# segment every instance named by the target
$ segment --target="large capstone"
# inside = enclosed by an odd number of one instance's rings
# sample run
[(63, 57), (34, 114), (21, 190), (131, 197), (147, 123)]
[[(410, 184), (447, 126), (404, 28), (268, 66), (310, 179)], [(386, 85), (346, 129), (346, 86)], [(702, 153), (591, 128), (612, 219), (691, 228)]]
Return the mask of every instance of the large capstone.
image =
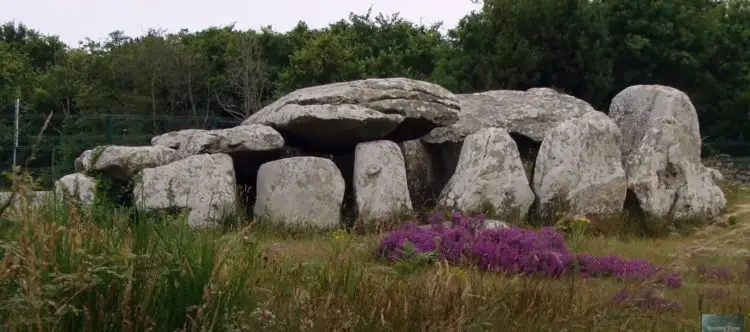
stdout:
[(533, 88), (526, 91), (504, 90), (497, 90), (471, 94), (462, 94), (456, 95), (461, 107), (458, 121), (450, 125), (434, 129), (422, 139), (425, 143), (436, 144), (449, 142), (456, 143), (462, 142), (465, 137), (476, 132), (481, 129), (493, 127), (505, 129), (509, 133), (521, 135), (538, 142), (542, 141), (547, 132), (564, 121), (581, 116), (588, 112), (595, 111), (593, 107), (586, 102), (572, 96), (557, 92), (548, 88)]
[(436, 127), (449, 125), (458, 121), (459, 105), (455, 97), (450, 91), (431, 83), (404, 78), (377, 78), (315, 86), (299, 89), (284, 96), (250, 116), (243, 124), (263, 124), (278, 129), (290, 145), (316, 150), (336, 152), (352, 150), (357, 143), (384, 139), (398, 142), (422, 137)]

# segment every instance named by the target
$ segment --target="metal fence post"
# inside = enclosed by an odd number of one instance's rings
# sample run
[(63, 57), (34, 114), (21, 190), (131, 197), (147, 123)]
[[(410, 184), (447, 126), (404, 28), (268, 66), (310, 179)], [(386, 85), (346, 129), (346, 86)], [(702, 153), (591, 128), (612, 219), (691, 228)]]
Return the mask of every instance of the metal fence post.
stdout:
[(13, 158), (13, 169), (17, 164), (17, 152), (19, 144), (19, 128), (20, 106), (20, 98), (17, 98), (15, 104), (14, 127), (15, 127), (14, 131), (14, 135)]

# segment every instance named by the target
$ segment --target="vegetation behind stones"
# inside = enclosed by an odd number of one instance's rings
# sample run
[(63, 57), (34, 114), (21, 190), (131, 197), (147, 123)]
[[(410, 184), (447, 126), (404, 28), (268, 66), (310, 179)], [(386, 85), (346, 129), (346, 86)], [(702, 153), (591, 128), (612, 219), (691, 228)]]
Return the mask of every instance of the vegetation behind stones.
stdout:
[[(394, 15), (356, 14), (316, 30), (303, 23), (284, 33), (268, 29), (241, 31), (231, 26), (207, 28), (199, 31), (168, 32), (152, 30), (141, 36), (128, 36), (116, 31), (103, 40), (84, 40), (80, 46), (69, 47), (54, 36), (55, 31), (36, 31), (20, 22), (9, 22), (0, 27), (0, 112), (1, 161), (10, 166), (14, 100), (21, 98), (21, 160), (29, 153), (28, 141), (51, 111), (55, 112), (48, 134), (32, 167), (58, 167), (57, 175), (47, 175), (46, 186), (61, 175), (72, 173), (72, 161), (86, 148), (107, 144), (108, 113), (114, 115), (110, 132), (116, 145), (144, 145), (156, 134), (188, 128), (208, 128), (232, 126), (282, 95), (301, 87), (366, 78), (403, 76), (437, 83), (458, 94), (500, 89), (523, 90), (534, 87), (551, 87), (589, 102), (598, 109), (605, 112), (614, 94), (633, 84), (659, 84), (676, 87), (689, 95), (698, 110), (706, 153), (746, 154), (750, 101), (750, 61), (746, 55), (750, 49), (750, 7), (747, 0), (712, 1), (708, 0), (528, 1), (495, 0), (482, 2), (475, 13), (467, 14), (456, 27), (443, 34), (438, 26), (415, 24)], [(51, 170), (38, 170), (38, 176)]]

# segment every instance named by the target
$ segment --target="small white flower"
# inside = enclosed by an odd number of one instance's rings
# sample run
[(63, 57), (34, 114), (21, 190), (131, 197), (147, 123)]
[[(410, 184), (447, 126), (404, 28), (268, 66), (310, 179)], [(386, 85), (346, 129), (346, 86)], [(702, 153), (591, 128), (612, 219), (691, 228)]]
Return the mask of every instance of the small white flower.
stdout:
[(274, 321), (275, 317), (275, 316), (270, 310), (258, 308), (252, 312), (252, 317), (253, 317), (265, 325), (272, 325)]

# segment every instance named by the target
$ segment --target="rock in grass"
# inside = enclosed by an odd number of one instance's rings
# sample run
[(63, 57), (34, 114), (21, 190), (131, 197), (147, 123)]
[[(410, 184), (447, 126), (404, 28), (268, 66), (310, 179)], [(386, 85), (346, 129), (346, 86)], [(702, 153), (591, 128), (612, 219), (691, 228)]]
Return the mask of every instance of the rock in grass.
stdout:
[(331, 228), (339, 226), (341, 219), (341, 209), (344, 197), (345, 184), (341, 173), (332, 160), (316, 157), (292, 157), (269, 162), (261, 165), (258, 172), (256, 189), (257, 193), (254, 208), (255, 217), (289, 225), (304, 226), (312, 226), (320, 228)]
[(139, 209), (148, 211), (161, 210), (188, 210), (188, 223), (191, 228), (197, 228), (217, 225), (221, 220), (237, 211), (238, 203), (236, 190), (234, 166), (231, 157), (226, 154), (202, 154), (185, 158), (167, 165), (145, 169), (136, 177), (133, 195), (135, 206)]
[(358, 215), (364, 220), (380, 220), (393, 217), (403, 212), (410, 212), (413, 208), (408, 188), (404, 158), (398, 145), (390, 141), (374, 141), (357, 144), (355, 151), (354, 172), (354, 191)]
[[(619, 148), (621, 135), (614, 122), (601, 112), (590, 112), (580, 117), (565, 121), (547, 133), (541, 145), (536, 161), (533, 182), (535, 192), (539, 201), (540, 213), (552, 216), (557, 212), (597, 216), (612, 216), (621, 212), (626, 197), (627, 185)], [(563, 207), (568, 211), (555, 211)]]
[(647, 215), (658, 218), (668, 217), (678, 219), (710, 218), (721, 214), (727, 204), (722, 190), (715, 182), (718, 177), (714, 171), (703, 166), (701, 159), (701, 139), (697, 112), (690, 99), (685, 93), (670, 87), (658, 85), (637, 85), (626, 88), (615, 96), (611, 102), (609, 115), (619, 127), (623, 137), (621, 144), (624, 167), (628, 181), (628, 187), (637, 199), (640, 207)]
[(89, 205), (93, 203), (95, 198), (96, 181), (94, 178), (82, 173), (74, 173), (61, 177), (55, 184), (55, 193), (58, 199), (71, 199), (83, 205)]
[(486, 128), (466, 137), (463, 145), (455, 172), (441, 194), (439, 201), (440, 205), (466, 211), (480, 211), (485, 207), (490, 207), (494, 209), (494, 213), (506, 220), (518, 220), (526, 217), (535, 197), (531, 189), (522, 164), (516, 143), (505, 130), (497, 128)]
[(113, 179), (125, 183), (129, 182), (136, 173), (146, 168), (157, 167), (171, 163), (180, 159), (177, 151), (168, 147), (160, 146), (137, 146), (139, 147), (110, 145), (108, 146), (103, 146), (83, 152), (75, 161), (75, 165), (76, 171), (89, 174), (95, 172), (100, 172)]

